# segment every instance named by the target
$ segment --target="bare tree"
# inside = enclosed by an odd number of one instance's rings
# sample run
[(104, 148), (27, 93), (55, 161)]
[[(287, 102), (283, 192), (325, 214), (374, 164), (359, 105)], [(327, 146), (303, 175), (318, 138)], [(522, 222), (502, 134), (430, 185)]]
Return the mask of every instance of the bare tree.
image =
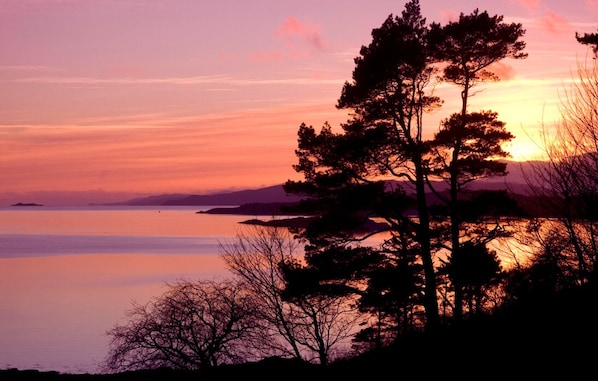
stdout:
[(552, 130), (543, 125), (543, 146), (548, 160), (547, 165), (535, 164), (527, 177), (532, 195), (541, 198), (544, 208), (539, 211), (545, 215), (557, 218), (566, 233), (567, 245), (562, 248), (561, 253), (576, 261), (576, 282), (583, 284), (596, 272), (598, 256), (598, 174), (598, 111), (596, 107), (598, 103), (598, 72), (595, 60), (588, 60), (584, 63), (577, 63), (577, 78), (573, 78), (570, 88), (564, 90), (560, 105), (561, 118)]
[(256, 305), (255, 315), (260, 325), (259, 334), (251, 345), (265, 355), (274, 356), (292, 357), (310, 361), (316, 358), (321, 365), (328, 363), (335, 350), (340, 350), (351, 336), (360, 314), (351, 306), (349, 298), (316, 296), (296, 298), (289, 300), (283, 298), (286, 286), (282, 266), (292, 265), (301, 260), (300, 245), (286, 228), (258, 226), (253, 226), (252, 230), (239, 233), (234, 241), (221, 243), (221, 256), (231, 272), (240, 278), (244, 288), (253, 294)]
[(249, 297), (239, 286), (230, 281), (199, 281), (181, 280), (168, 285), (168, 290), (162, 295), (153, 299), (144, 305), (133, 303), (133, 307), (127, 312), (128, 322), (123, 325), (117, 325), (107, 333), (111, 337), (109, 353), (106, 360), (105, 365), (107, 371), (117, 371), (147, 369), (166, 367), (177, 369), (198, 369), (215, 366), (224, 363), (238, 363), (247, 361), (248, 353), (244, 343), (256, 327), (253, 306)]

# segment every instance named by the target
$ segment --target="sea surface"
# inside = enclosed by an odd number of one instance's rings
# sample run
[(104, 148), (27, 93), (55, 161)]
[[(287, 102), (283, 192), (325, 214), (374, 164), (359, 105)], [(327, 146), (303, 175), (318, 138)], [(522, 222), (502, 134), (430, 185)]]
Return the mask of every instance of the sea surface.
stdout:
[[(101, 366), (108, 352), (109, 342), (108, 330), (127, 321), (126, 314), (133, 302), (144, 304), (165, 291), (167, 283), (182, 279), (218, 279), (232, 276), (219, 257), (221, 244), (234, 242), (238, 234), (250, 233), (251, 226), (239, 223), (258, 216), (196, 213), (220, 206), (202, 206), (140, 207), (136, 206), (38, 207), (0, 207), (0, 369), (18, 368), (76, 374), (101, 372)], [(497, 246), (505, 263), (514, 260), (512, 248), (504, 249)]]
[(153, 207), (112, 207), (100, 206), (78, 207), (33, 207), (0, 207), (0, 369), (14, 368), (77, 374), (86, 373), (99, 373), (108, 349), (109, 336), (105, 333), (116, 324), (126, 322), (125, 312), (132, 306), (132, 302), (144, 303), (164, 292), (167, 283), (180, 279), (213, 279), (230, 276), (219, 256), (221, 243), (232, 241), (248, 227), (240, 222), (255, 217), (239, 215), (220, 215), (197, 213), (217, 206)]

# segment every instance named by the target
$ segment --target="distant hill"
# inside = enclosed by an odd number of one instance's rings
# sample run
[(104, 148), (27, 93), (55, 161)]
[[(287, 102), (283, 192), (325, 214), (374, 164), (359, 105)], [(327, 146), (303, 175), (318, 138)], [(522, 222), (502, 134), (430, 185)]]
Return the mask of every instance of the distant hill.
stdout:
[(204, 205), (235, 206), (250, 203), (286, 203), (299, 201), (301, 197), (292, 195), (287, 195), (281, 184), (257, 189), (246, 190), (224, 193), (207, 194), (203, 195), (173, 194), (164, 194), (133, 199), (116, 204), (123, 205), (133, 205), (138, 206), (149, 205), (172, 206), (185, 206)]
[[(237, 191), (198, 195), (180, 194), (163, 194), (132, 199), (122, 202), (115, 203), (111, 205), (120, 205), (147, 206), (151, 205), (164, 206), (197, 206), (201, 205), (208, 206), (212, 205), (223, 206), (239, 206), (247, 204), (292, 203), (301, 200), (300, 196), (286, 194), (282, 184), (262, 188)], [(499, 177), (482, 180), (472, 183), (471, 189), (499, 190), (504, 189), (516, 194), (524, 194), (528, 191), (525, 181), (525, 174), (531, 170), (530, 163), (508, 162), (508, 168), (509, 174), (504, 177)], [(443, 184), (439, 183), (438, 191), (443, 191)]]
[(19, 207), (36, 206), (43, 206), (42, 204), (34, 203), (27, 203), (19, 202), (15, 204), (10, 205), (12, 206), (15, 207)]

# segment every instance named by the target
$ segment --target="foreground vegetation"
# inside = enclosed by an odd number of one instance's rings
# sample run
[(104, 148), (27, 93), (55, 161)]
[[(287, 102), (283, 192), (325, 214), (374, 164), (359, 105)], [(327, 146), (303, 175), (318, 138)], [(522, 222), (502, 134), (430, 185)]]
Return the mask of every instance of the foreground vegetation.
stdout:
[[(598, 337), (598, 294), (595, 288), (588, 286), (578, 289), (564, 291), (558, 294), (538, 296), (505, 309), (490, 316), (479, 317), (465, 322), (460, 326), (446, 327), (434, 333), (407, 335), (391, 346), (349, 359), (336, 361), (326, 366), (322, 366), (294, 360), (268, 359), (253, 363), (234, 365), (223, 365), (201, 371), (163, 369), (128, 371), (112, 374), (62, 374), (55, 372), (42, 372), (31, 370), (0, 370), (0, 379), (9, 381), (57, 381), (180, 380), (205, 380), (246, 379), (275, 380), (306, 377), (310, 380), (358, 380), (406, 377), (417, 377), (423, 380), (433, 376), (477, 380), (519, 379), (525, 376), (535, 380), (544, 377), (570, 379), (591, 379), (596, 377), (595, 360), (598, 355), (597, 341)], [(457, 343), (455, 348), (448, 348), (446, 343)]]

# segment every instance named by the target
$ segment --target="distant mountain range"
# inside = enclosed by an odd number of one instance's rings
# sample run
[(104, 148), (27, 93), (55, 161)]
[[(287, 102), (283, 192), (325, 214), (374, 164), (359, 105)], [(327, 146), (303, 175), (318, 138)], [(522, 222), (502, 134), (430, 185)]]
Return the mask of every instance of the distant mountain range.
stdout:
[[(301, 200), (300, 196), (286, 194), (282, 184), (262, 188), (229, 192), (199, 195), (181, 194), (163, 194), (137, 198), (110, 204), (115, 205), (148, 206), (152, 205), (161, 206), (223, 206), (238, 207), (244, 205), (244, 210), (253, 211), (257, 214), (264, 214), (257, 212), (260, 204), (271, 204), (292, 203)], [(517, 194), (526, 194), (527, 190), (525, 179), (525, 174), (531, 170), (531, 162), (508, 162), (508, 169), (509, 173), (507, 176), (482, 180), (472, 183), (472, 189), (478, 189), (497, 190), (504, 189)], [(264, 209), (269, 213), (273, 208)], [(253, 204), (252, 208), (247, 204)], [(441, 189), (443, 184), (439, 183)], [(241, 213), (245, 214), (255, 214), (253, 213)]]
[(282, 184), (278, 185), (256, 189), (237, 191), (225, 193), (220, 193), (200, 195), (178, 194), (166, 194), (137, 198), (122, 202), (111, 204), (114, 205), (131, 205), (138, 206), (151, 205), (174, 206), (182, 206), (186, 205), (191, 206), (195, 205), (216, 206), (237, 206), (249, 203), (282, 203), (295, 202), (301, 199), (299, 196), (287, 195), (283, 188)]

